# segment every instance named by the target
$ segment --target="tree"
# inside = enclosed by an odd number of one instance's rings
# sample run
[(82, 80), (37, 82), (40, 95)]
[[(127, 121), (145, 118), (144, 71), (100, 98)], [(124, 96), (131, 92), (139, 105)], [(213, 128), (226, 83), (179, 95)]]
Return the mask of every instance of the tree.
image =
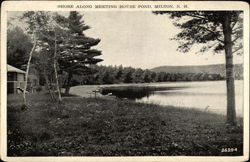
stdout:
[(226, 64), (226, 74), (227, 96), (227, 123), (231, 125), (236, 125), (235, 99), (234, 76), (233, 53), (241, 54), (242, 47), (242, 38), (243, 34), (242, 29), (243, 25), (242, 12), (240, 11), (177, 11), (156, 11), (155, 14), (166, 14), (170, 15), (170, 18), (175, 20), (174, 25), (182, 29), (180, 33), (178, 33), (174, 39), (180, 42), (179, 50), (187, 53), (194, 44), (201, 44), (205, 45), (200, 49), (200, 52), (204, 52), (210, 49), (213, 49), (213, 51), (218, 52), (224, 50), (225, 54)]
[[(60, 41), (61, 42), (63, 35), (65, 39), (65, 29), (63, 25), (62, 27), (62, 21), (61, 17), (57, 14), (51, 12), (37, 11), (38, 12), (28, 11), (30, 12), (25, 12), (21, 18), (23, 20), (28, 24), (27, 31), (31, 36), (33, 39), (33, 46), (30, 52), (28, 61), (27, 63), (25, 85), (24, 89), (26, 90), (31, 60), (33, 56), (33, 54), (36, 50), (44, 54), (44, 53), (47, 54), (47, 57), (50, 58), (52, 57), (51, 61), (53, 61), (54, 75), (55, 77), (56, 87), (58, 95), (59, 102), (62, 101), (59, 85), (57, 70), (58, 72), (57, 65), (57, 53), (58, 41)], [(25, 92), (23, 93), (24, 103), (26, 103), (26, 94)], [(46, 68), (51, 66), (45, 66), (44, 69), (44, 74), (47, 75)], [(45, 80), (47, 80), (47, 76), (45, 76)]]
[(30, 37), (26, 34), (24, 32), (20, 27), (15, 27), (13, 28), (8, 30), (7, 33), (7, 60), (8, 64), (18, 68), (21, 68), (21, 66), (27, 63), (29, 55), (28, 57), (28, 54), (32, 47), (32, 43)]
[(143, 74), (142, 77), (144, 82), (146, 83), (150, 83), (152, 81), (150, 71), (147, 69), (146, 69)]
[(102, 83), (107, 84), (112, 84), (113, 82), (112, 78), (111, 80), (110, 72), (106, 71), (105, 71), (103, 75), (102, 82)]
[[(58, 64), (57, 66), (58, 60), (58, 45), (62, 45), (64, 39), (67, 39), (67, 32), (68, 34), (67, 27), (66, 23), (67, 21), (64, 17), (57, 14), (55, 14), (52, 18), (50, 22), (50, 30), (48, 30), (48, 34), (51, 33), (52, 33), (53, 36), (52, 41), (54, 46), (53, 63), (55, 77), (57, 93), (58, 93), (59, 102), (63, 101), (62, 100), (61, 94), (61, 90), (59, 84), (58, 69)], [(49, 38), (48, 36), (47, 38)]]
[(53, 53), (51, 49), (46, 46), (42, 46), (38, 52), (34, 54), (32, 63), (35, 65), (37, 71), (38, 71), (40, 79), (45, 80), (46, 86), (47, 89), (50, 95), (52, 100), (56, 100), (55, 95), (53, 92), (52, 87), (52, 81), (54, 77), (54, 73), (53, 64), (50, 63), (53, 62)]
[(135, 68), (135, 71), (132, 76), (133, 78), (133, 82), (138, 83), (144, 82), (142, 80), (142, 76), (144, 72), (141, 68), (137, 68), (136, 70)]
[(118, 83), (122, 80), (121, 79), (123, 71), (123, 68), (121, 64), (118, 68), (116, 68), (114, 77), (117, 84)]
[(43, 12), (38, 12), (28, 11), (30, 12), (25, 12), (21, 18), (23, 20), (28, 24), (27, 31), (31, 36), (32, 43), (32, 47), (29, 53), (26, 70), (25, 79), (24, 89), (23, 96), (24, 105), (26, 105), (26, 94), (27, 88), (28, 78), (30, 67), (30, 65), (33, 54), (35, 51), (37, 45), (38, 39), (40, 35), (41, 30), (43, 30), (47, 23), (48, 19), (45, 13)]
[(85, 36), (83, 32), (91, 28), (83, 23), (85, 22), (81, 18), (84, 17), (77, 12), (75, 11), (71, 11), (67, 19), (66, 23), (69, 30), (67, 39), (64, 40), (59, 49), (60, 55), (58, 59), (59, 66), (61, 70), (67, 72), (68, 75), (67, 78), (65, 89), (65, 94), (69, 94), (70, 89), (71, 85), (71, 80), (74, 74), (75, 75), (79, 75), (83, 74), (87, 71), (89, 71), (89, 69), (88, 65), (93, 64), (95, 64), (103, 60), (95, 57), (101, 55), (101, 51), (95, 49), (91, 49), (91, 47), (97, 45), (100, 41), (100, 39), (88, 38), (90, 37)]
[(157, 76), (156, 72), (151, 72), (151, 76), (150, 76), (152, 80), (152, 82), (156, 82), (157, 78), (155, 77)]
[(156, 81), (159, 82), (163, 82), (164, 80), (164, 74), (166, 73), (162, 72), (158, 72), (160, 73), (157, 73), (157, 77), (156, 75), (157, 79)]
[(132, 77), (134, 70), (134, 69), (130, 67), (127, 67), (123, 69), (123, 76), (122, 74), (123, 82), (126, 83), (132, 83), (133, 81), (133, 77)]

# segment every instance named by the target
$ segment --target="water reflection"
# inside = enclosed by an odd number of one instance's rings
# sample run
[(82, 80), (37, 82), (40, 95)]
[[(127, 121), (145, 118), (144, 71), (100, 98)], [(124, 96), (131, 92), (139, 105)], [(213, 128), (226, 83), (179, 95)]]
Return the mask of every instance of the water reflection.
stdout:
[(108, 87), (102, 88), (102, 90), (101, 94), (104, 95), (111, 94), (119, 98), (125, 98), (134, 100), (139, 99), (143, 99), (141, 98), (147, 97), (147, 98), (152, 95), (157, 91), (165, 91), (176, 90), (186, 88), (184, 87), (163, 87), (145, 86), (146, 87), (140, 86), (122, 86), (120, 87)]
[[(225, 81), (213, 81), (211, 82), (184, 82), (157, 84), (153, 84), (146, 86), (129, 86), (111, 87), (107, 87), (103, 88), (102, 94), (106, 95), (110, 93), (115, 96), (121, 98), (126, 98), (134, 100), (137, 102), (152, 103), (162, 105), (168, 105), (187, 108), (196, 108), (200, 110), (205, 111), (226, 115), (226, 85)], [(237, 116), (243, 116), (243, 81), (235, 81), (236, 108), (236, 112)]]
[(136, 99), (140, 99), (144, 97), (149, 97), (149, 95), (153, 94), (153, 91), (149, 91), (145, 89), (139, 89), (141, 90), (135, 89), (130, 89), (132, 88), (126, 89), (116, 89), (106, 88), (102, 90), (102, 94), (104, 95), (111, 94), (119, 98), (126, 98), (134, 100)]

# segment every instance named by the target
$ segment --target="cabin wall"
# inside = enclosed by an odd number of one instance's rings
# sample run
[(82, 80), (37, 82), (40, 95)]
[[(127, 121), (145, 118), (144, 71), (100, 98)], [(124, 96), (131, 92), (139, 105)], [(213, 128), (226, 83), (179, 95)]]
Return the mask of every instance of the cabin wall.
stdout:
[(21, 73), (12, 72), (8, 72), (7, 77), (8, 75), (7, 86), (7, 93), (9, 94), (13, 94), (22, 93), (16, 89), (18, 88), (22, 88), (22, 89), (24, 88), (25, 74)]
[(25, 74), (21, 73), (18, 73), (17, 76), (17, 81), (24, 81), (25, 79)]
[(8, 77), (7, 80), (10, 81), (17, 81), (17, 73), (15, 72), (8, 72), (7, 77)]
[[(7, 90), (8, 94), (12, 94), (23, 93), (19, 90), (16, 89), (19, 88), (24, 89), (25, 77), (25, 73), (21, 73), (12, 71), (9, 71), (7, 74)], [(34, 70), (31, 70), (28, 77), (28, 81), (27, 90), (31, 93), (36, 92), (36, 91), (39, 86), (39, 78), (36, 74), (38, 73), (33, 69)]]

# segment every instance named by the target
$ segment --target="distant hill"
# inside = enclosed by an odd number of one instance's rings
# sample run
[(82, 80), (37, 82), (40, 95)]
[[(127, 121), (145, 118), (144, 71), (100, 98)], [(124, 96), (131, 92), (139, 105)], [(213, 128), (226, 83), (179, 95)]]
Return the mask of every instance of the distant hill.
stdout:
[[(159, 72), (174, 73), (200, 73), (215, 74), (219, 74), (224, 77), (225, 77), (226, 73), (225, 66), (225, 64), (216, 64), (212, 65), (208, 65), (190, 66), (162, 66), (156, 67), (152, 69), (151, 70), (155, 72)], [(235, 74), (235, 75), (239, 76), (243, 76), (243, 64), (235, 64), (234, 68)]]

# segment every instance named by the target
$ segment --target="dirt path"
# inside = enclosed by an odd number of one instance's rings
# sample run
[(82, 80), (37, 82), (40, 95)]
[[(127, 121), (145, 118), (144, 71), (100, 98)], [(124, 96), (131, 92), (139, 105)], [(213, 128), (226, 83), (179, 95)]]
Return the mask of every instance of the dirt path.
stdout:
[[(78, 95), (82, 97), (95, 97), (95, 94), (95, 93), (93, 91), (97, 90), (101, 87), (98, 85), (85, 85), (81, 86), (76, 86), (71, 88), (70, 91), (71, 94)], [(97, 93), (96, 94), (97, 95), (99, 96), (97, 97), (102, 96), (101, 94)]]

